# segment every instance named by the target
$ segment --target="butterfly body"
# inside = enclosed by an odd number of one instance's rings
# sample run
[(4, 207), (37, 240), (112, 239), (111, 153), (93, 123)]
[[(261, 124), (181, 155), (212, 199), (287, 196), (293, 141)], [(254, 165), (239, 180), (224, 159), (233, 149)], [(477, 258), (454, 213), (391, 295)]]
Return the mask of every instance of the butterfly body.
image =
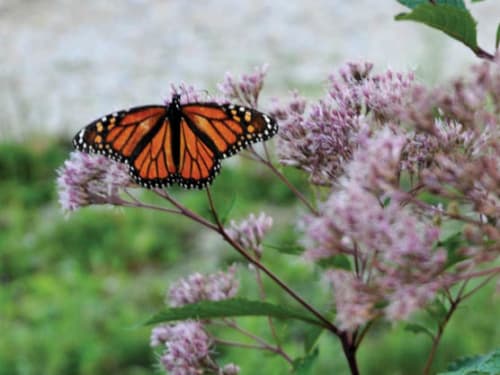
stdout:
[(276, 134), (278, 127), (276, 122), (269, 116), (251, 108), (229, 104), (207, 103), (196, 103), (180, 104), (179, 95), (174, 95), (169, 106), (153, 105), (138, 107), (112, 113), (92, 122), (77, 133), (73, 140), (74, 148), (84, 152), (102, 154), (112, 159), (129, 165), (132, 178), (139, 184), (148, 188), (162, 187), (176, 183), (186, 188), (201, 188), (211, 183), (220, 169), (220, 160), (233, 154), (253, 143), (266, 140)]

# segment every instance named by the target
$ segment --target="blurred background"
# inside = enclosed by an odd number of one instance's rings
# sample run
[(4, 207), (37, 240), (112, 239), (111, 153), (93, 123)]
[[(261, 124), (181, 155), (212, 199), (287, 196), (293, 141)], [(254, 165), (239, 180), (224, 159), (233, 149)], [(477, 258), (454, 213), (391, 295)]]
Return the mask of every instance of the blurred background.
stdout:
[[(298, 1), (160, 0), (95, 1), (78, 2), (67, 0), (0, 0), (0, 333), (0, 374), (111, 374), (134, 375), (155, 373), (155, 357), (149, 347), (149, 330), (141, 323), (162, 306), (168, 282), (195, 271), (208, 272), (223, 268), (237, 259), (218, 238), (187, 221), (152, 212), (89, 207), (67, 217), (58, 208), (54, 173), (70, 153), (70, 139), (77, 130), (100, 115), (134, 105), (162, 103), (172, 83), (186, 82), (213, 93), (227, 70), (239, 75), (265, 63), (270, 65), (261, 104), (266, 108), (266, 99), (286, 96), (291, 89), (298, 89), (312, 98), (321, 96), (327, 76), (346, 61), (361, 60), (375, 62), (375, 69), (415, 70), (418, 80), (436, 84), (463, 72), (478, 59), (463, 46), (436, 31), (412, 22), (395, 22), (393, 16), (405, 9), (393, 1), (360, 0), (353, 2), (336, 0)], [(213, 189), (222, 204), (226, 195), (234, 196), (233, 218), (264, 210), (276, 217), (277, 228), (269, 242), (289, 241), (295, 237), (293, 223), (286, 219), (301, 212), (285, 187), (270, 183), (269, 175), (243, 161), (224, 168)], [(480, 311), (462, 308), (444, 339), (435, 365), (439, 368), (457, 356), (487, 351), (500, 344), (500, 328), (494, 317), (499, 315), (498, 301), (487, 292), (478, 295), (473, 303), (484, 304)], [(388, 336), (383, 326), (379, 335), (371, 335), (360, 355), (361, 370), (366, 374), (418, 374), (422, 368), (419, 360), (429, 347), (424, 337), (412, 336), (395, 326)], [(325, 305), (320, 284), (310, 266), (269, 250), (264, 261), (306, 295), (317, 286), (318, 293), (309, 298)], [(478, 23), (479, 44), (491, 53), (500, 14), (500, 2), (491, 0), (469, 6)], [(287, 373), (285, 364), (274, 358), (236, 350), (221, 350), (220, 356), (243, 366), (243, 374), (251, 374), (257, 365), (262, 373), (276, 374)], [(348, 373), (336, 341), (323, 336), (318, 372)], [(299, 357), (305, 329), (282, 326), (290, 351)], [(198, 211), (207, 210), (204, 193), (175, 191), (179, 199)], [(257, 296), (252, 280), (245, 267), (241, 266), (242, 296)], [(248, 329), (266, 332), (261, 320), (247, 320)], [(297, 186), (304, 183), (300, 175), (286, 171)], [(269, 284), (271, 298), (278, 301), (283, 297)]]

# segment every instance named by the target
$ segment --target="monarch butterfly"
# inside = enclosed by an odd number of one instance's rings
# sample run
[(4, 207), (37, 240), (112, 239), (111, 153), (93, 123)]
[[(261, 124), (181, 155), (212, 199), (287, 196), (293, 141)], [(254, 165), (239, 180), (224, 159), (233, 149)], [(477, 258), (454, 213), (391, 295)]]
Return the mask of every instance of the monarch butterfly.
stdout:
[(266, 140), (278, 132), (277, 122), (269, 116), (251, 108), (231, 104), (203, 103), (191, 103), (180, 105), (180, 95), (175, 94), (169, 105), (150, 105), (137, 107), (108, 114), (84, 127), (73, 137), (73, 145), (79, 151), (102, 154), (112, 159), (129, 165), (129, 173), (136, 183), (147, 188), (154, 188), (166, 186), (176, 183), (185, 188), (201, 188), (210, 184), (220, 169), (220, 160), (234, 154), (253, 143)]

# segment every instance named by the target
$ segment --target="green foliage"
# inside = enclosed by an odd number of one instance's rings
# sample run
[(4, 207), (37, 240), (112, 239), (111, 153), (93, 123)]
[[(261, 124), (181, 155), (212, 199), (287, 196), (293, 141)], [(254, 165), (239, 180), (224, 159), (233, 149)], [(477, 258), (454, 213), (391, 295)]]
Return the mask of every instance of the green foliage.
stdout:
[(467, 357), (461, 358), (453, 362), (449, 367), (447, 372), (439, 373), (441, 375), (498, 375), (500, 372), (500, 349), (484, 355), (480, 355), (472, 357)]
[(321, 323), (312, 315), (296, 308), (286, 307), (282, 305), (277, 305), (265, 302), (249, 300), (241, 298), (234, 298), (232, 299), (217, 301), (203, 301), (178, 307), (165, 309), (158, 313), (146, 322), (151, 324), (181, 320), (194, 319), (200, 320), (205, 319), (228, 317), (259, 316), (265, 316), (283, 319), (295, 319), (317, 325)]
[(422, 333), (428, 336), (432, 339), (434, 338), (434, 334), (426, 327), (421, 324), (415, 323), (409, 323), (405, 325), (405, 330), (413, 333), (418, 334)]
[(341, 269), (349, 271), (353, 268), (349, 259), (346, 255), (342, 254), (337, 254), (339, 255), (331, 256), (332, 257), (322, 259), (317, 262), (318, 265), (323, 268), (330, 268)]
[(313, 374), (314, 369), (313, 365), (318, 357), (319, 351), (318, 347), (311, 352), (304, 357), (300, 358), (294, 360), (293, 367), (293, 373), (299, 375), (304, 375)]
[[(60, 165), (68, 153), (69, 148), (58, 143), (54, 145), (40, 143), (32, 147), (17, 143), (7, 143), (0, 146), (0, 186), (0, 205), (4, 207), (7, 205), (21, 205), (27, 207), (37, 207), (51, 202), (54, 198), (54, 186), (56, 175), (55, 171)], [(36, 182), (37, 188), (32, 187)]]
[(447, 259), (446, 268), (450, 267), (461, 261), (466, 258), (458, 252), (462, 248), (467, 244), (463, 236), (462, 232), (456, 232), (439, 242), (435, 245), (438, 247), (443, 247), (447, 252)]
[[(159, 373), (154, 368), (155, 358), (149, 346), (150, 327), (140, 324), (163, 307), (164, 294), (171, 281), (195, 271), (211, 272), (241, 258), (219, 239), (210, 237), (198, 226), (181, 217), (143, 210), (89, 207), (72, 214), (69, 219), (61, 213), (56, 201), (55, 170), (68, 155), (67, 142), (46, 142), (35, 145), (0, 144), (1, 203), (0, 221), (0, 375), (67, 374), (95, 375), (104, 374), (140, 375)], [(301, 210), (285, 185), (271, 182), (269, 174), (245, 161), (242, 168), (225, 167), (215, 182), (213, 192), (221, 212), (230, 207), (230, 220), (263, 210), (276, 218), (272, 233), (266, 240), (264, 262), (316, 306), (331, 310), (331, 291), (318, 281), (318, 268), (296, 261), (296, 257), (273, 249), (281, 244), (295, 244), (299, 234), (294, 226), (280, 226), (280, 222)], [(484, 306), (471, 311), (466, 307), (458, 310), (445, 334), (442, 347), (436, 359), (436, 369), (444, 369), (446, 364), (458, 355), (485, 352), (500, 342), (500, 331), (492, 330), (500, 313), (500, 305), (490, 298), (491, 288), (470, 299), (471, 306)], [(388, 334), (389, 326), (375, 326), (364, 342), (358, 355), (362, 374), (401, 373), (411, 375), (421, 373), (420, 361), (428, 351), (428, 338), (421, 335), (410, 336), (402, 327), (396, 327)], [(348, 370), (337, 340), (319, 327), (274, 318), (282, 345), (295, 358), (302, 358), (302, 372), (347, 374)], [(245, 374), (257, 367), (262, 374), (289, 374), (291, 368), (281, 359), (261, 352), (217, 346), (222, 362), (236, 362)], [(171, 189), (173, 195), (191, 208), (210, 217), (205, 192)], [(272, 340), (265, 319), (258, 316), (238, 318), (238, 322), (250, 331)], [(257, 300), (258, 294), (252, 273), (241, 267), (241, 296)], [(263, 281), (271, 304), (280, 307), (289, 305), (290, 301), (264, 276)], [(291, 170), (289, 178), (304, 192), (305, 181), (301, 174)], [(240, 341), (234, 332), (217, 327), (217, 335)], [(152, 194), (145, 192), (147, 199), (160, 203)]]
[(309, 328), (306, 333), (306, 335), (304, 339), (304, 349), (306, 353), (309, 353), (315, 347), (317, 342), (318, 342), (319, 338), (324, 331), (324, 328), (320, 326), (312, 326), (314, 327), (309, 327)]
[[(413, 9), (420, 5), (430, 3), (430, 1), (428, 0), (397, 0), (399, 3), (411, 9)], [(436, 0), (435, 3), (439, 5), (443, 5), (444, 4), (454, 6), (459, 8), (466, 9), (465, 3), (461, 0)]]
[(445, 33), (451, 37), (463, 43), (473, 51), (477, 53), (479, 49), (477, 42), (476, 22), (465, 6), (462, 1), (446, 1), (437, 1), (435, 5), (427, 1), (398, 1), (412, 9), (410, 13), (401, 13), (394, 18), (397, 20), (409, 20), (422, 23), (439, 30)]
[[(119, 373), (127, 375), (151, 374), (154, 361), (148, 344), (150, 328), (141, 326), (140, 322), (161, 306), (168, 285), (165, 281), (195, 270), (203, 270), (202, 264), (208, 264), (212, 271), (225, 257), (221, 240), (219, 255), (210, 262), (193, 254), (200, 248), (200, 228), (179, 217), (143, 210), (89, 207), (65, 217), (57, 205), (55, 188), (56, 170), (69, 155), (69, 141), (55, 142), (45, 141), (34, 145), (14, 143), (0, 144), (0, 203), (3, 207), (0, 211), (0, 329), (4, 333), (0, 339), (0, 374), (102, 374)], [(236, 218), (249, 212), (259, 212), (272, 195), (275, 205), (289, 205), (293, 198), (286, 187), (267, 183), (268, 177), (256, 168), (251, 169), (252, 177), (238, 169), (226, 168), (215, 183), (220, 187), (214, 195), (222, 203), (224, 194), (235, 196), (231, 217)], [(210, 217), (205, 193), (173, 190), (173, 194), (192, 208)], [(265, 187), (257, 193), (244, 185), (254, 176)], [(230, 189), (235, 184), (241, 191)], [(156, 199), (146, 192), (147, 198)]]

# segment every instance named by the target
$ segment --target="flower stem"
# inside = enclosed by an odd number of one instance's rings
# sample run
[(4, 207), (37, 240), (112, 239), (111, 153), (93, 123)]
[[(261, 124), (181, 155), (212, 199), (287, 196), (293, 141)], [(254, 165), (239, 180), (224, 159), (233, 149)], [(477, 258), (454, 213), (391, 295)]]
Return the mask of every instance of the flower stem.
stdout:
[[(256, 278), (257, 283), (259, 287), (259, 292), (261, 300), (265, 301), (266, 299), (266, 295), (260, 271), (257, 267), (255, 270)], [(272, 335), (275, 341), (277, 347), (280, 348), (280, 341), (277, 335), (277, 333), (272, 319), (269, 315), (267, 318), (268, 320), (268, 324)]]
[(255, 335), (239, 326), (236, 322), (228, 319), (223, 319), (224, 323), (228, 326), (234, 329), (244, 335), (257, 342), (260, 345), (254, 345), (254, 347), (273, 352), (281, 356), (290, 363), (293, 363), (293, 361), (289, 355), (280, 347), (271, 345), (261, 338)]
[(278, 170), (272, 163), (261, 156), (252, 149), (253, 153), (257, 158), (261, 162), (267, 167), (287, 186), (296, 196), (300, 201), (302, 201), (313, 214), (318, 215), (318, 212), (312, 205), (298, 189)]
[(450, 319), (452, 314), (453, 314), (457, 307), (459, 302), (462, 301), (458, 298), (451, 301), (451, 306), (444, 318), (442, 322), (439, 322), (437, 332), (432, 341), (432, 345), (423, 372), (424, 375), (429, 375), (434, 358), (441, 339), (445, 328)]
[(338, 336), (340, 332), (336, 326), (332, 323), (317, 310), (287, 285), (270, 270), (256, 259), (254, 259), (251, 255), (229, 236), (225, 230), (217, 214), (209, 188), (206, 189), (211, 210), (215, 221), (218, 227), (218, 231), (225, 241), (229, 243), (234, 248), (246, 259), (267, 275), (269, 277), (288, 294), (316, 317), (322, 325), (333, 333)]
[(356, 346), (354, 342), (350, 336), (350, 333), (346, 332), (342, 332), (339, 337), (341, 341), (344, 354), (348, 362), (349, 367), (352, 375), (360, 375), (359, 370), (357, 365), (356, 354)]

